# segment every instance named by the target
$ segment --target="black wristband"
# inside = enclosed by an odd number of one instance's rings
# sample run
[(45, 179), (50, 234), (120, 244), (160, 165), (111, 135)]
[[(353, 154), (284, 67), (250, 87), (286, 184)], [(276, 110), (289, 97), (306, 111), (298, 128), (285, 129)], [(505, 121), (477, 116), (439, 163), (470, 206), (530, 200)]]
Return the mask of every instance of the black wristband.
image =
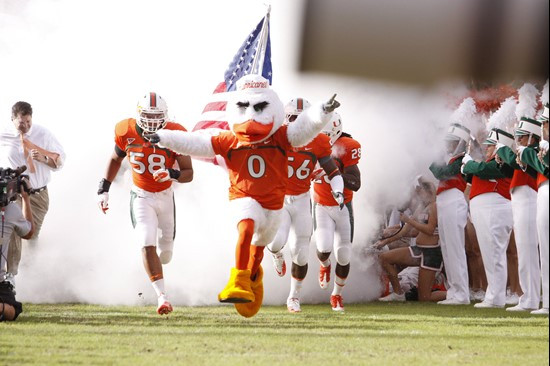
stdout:
[(181, 171), (179, 170), (169, 168), (168, 170), (169, 172), (170, 178), (174, 180), (178, 180), (181, 174)]
[(108, 192), (110, 188), (111, 184), (112, 183), (104, 178), (99, 183), (98, 195), (104, 193)]

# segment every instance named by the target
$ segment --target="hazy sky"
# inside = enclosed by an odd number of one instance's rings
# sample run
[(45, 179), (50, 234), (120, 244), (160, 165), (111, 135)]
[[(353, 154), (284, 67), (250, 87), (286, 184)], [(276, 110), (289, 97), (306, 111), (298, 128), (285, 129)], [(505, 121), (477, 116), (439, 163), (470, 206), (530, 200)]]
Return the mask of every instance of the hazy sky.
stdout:
[[(113, 129), (118, 120), (134, 116), (137, 97), (152, 89), (167, 99), (171, 116), (186, 127), (192, 128), (210, 94), (246, 36), (263, 16), (266, 6), (262, 0), (204, 0), (195, 2), (126, 0), (73, 1), (69, 0), (3, 0), (0, 4), (0, 123), (9, 123), (11, 105), (18, 100), (30, 101), (34, 109), (34, 122), (49, 127), (66, 148), (67, 160), (64, 169), (54, 174), (50, 189), (51, 204), (36, 251), (26, 250), (17, 283), (18, 297), (24, 301), (74, 301), (137, 304), (151, 302), (153, 293), (141, 264), (140, 247), (133, 242), (129, 214), (129, 175), (111, 187), (110, 211), (102, 216), (96, 204), (96, 192), (113, 148)], [(298, 75), (295, 71), (302, 5), (298, 0), (273, 1), (272, 22), (273, 86), (284, 102), (299, 95), (313, 101), (325, 100), (337, 91), (345, 130), (353, 135), (363, 146), (363, 157), (360, 163), (363, 185), (355, 197), (356, 227), (355, 250), (359, 253), (368, 243), (378, 220), (377, 210), (403, 199), (412, 178), (427, 168), (437, 151), (437, 140), (449, 114), (438, 93), (427, 94), (417, 89), (321, 75)], [(227, 179), (223, 170), (202, 162), (195, 162), (195, 182), (176, 187), (177, 233), (173, 262), (165, 267), (166, 287), (176, 304), (216, 304), (216, 294), (224, 287), (234, 260), (235, 230), (233, 221), (227, 215)], [(356, 256), (347, 291), (347, 299), (353, 301), (376, 298), (378, 281), (371, 259)], [(283, 303), (286, 299), (290, 278), (279, 279), (272, 270), (270, 257), (266, 254), (266, 303)], [(327, 302), (329, 293), (318, 289), (316, 264), (312, 242), (310, 271), (304, 291), (304, 301)]]

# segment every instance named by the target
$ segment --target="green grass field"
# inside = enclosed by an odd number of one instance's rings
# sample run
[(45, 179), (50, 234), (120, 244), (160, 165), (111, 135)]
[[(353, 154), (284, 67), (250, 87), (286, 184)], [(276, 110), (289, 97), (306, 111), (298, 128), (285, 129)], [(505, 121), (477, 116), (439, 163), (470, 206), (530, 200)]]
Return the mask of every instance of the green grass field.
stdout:
[(371, 303), (358, 305), (346, 305), (346, 314), (334, 313), (328, 305), (304, 305), (302, 314), (289, 314), (284, 307), (264, 306), (258, 315), (250, 319), (241, 318), (231, 306), (201, 307), (179, 307), (168, 317), (157, 316), (153, 307), (113, 307), (73, 304), (42, 305), (24, 304), (24, 312), (16, 322), (0, 323), (0, 365), (37, 364), (70, 364), (229, 365), (499, 365), (548, 365), (549, 337), (548, 318), (506, 312), (501, 309), (475, 309), (471, 307), (445, 307), (432, 304), (406, 303)]

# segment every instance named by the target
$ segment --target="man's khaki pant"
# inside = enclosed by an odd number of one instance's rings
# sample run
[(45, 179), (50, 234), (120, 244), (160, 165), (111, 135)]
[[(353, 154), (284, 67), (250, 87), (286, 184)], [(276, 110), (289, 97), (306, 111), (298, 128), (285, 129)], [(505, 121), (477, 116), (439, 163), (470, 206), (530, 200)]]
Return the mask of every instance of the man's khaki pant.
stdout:
[[(37, 239), (45, 217), (49, 207), (49, 199), (48, 190), (46, 189), (38, 193), (32, 194), (30, 196), (31, 209), (33, 217), (34, 227), (34, 233), (31, 240)], [(8, 250), (7, 267), (7, 272), (17, 276), (18, 273), (18, 268), (21, 260), (22, 246), (22, 239), (14, 231), (11, 236)], [(21, 199), (18, 199), (17, 203), (21, 206)]]

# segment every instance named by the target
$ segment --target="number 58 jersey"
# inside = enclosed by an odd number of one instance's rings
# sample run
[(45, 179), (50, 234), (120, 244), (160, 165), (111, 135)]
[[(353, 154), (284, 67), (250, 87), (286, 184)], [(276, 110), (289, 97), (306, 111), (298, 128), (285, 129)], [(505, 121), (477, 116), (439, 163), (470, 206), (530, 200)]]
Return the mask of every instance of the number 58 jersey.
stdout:
[[(172, 183), (171, 179), (165, 182), (156, 182), (153, 177), (153, 173), (158, 170), (172, 168), (174, 165), (178, 154), (170, 150), (155, 146), (143, 139), (141, 131), (137, 125), (135, 118), (129, 118), (118, 123), (115, 128), (115, 143), (117, 147), (127, 155), (132, 169), (132, 177), (134, 185), (149, 192), (160, 192), (170, 187)], [(164, 128), (168, 130), (178, 130), (187, 131), (184, 127), (176, 123), (168, 122)]]

